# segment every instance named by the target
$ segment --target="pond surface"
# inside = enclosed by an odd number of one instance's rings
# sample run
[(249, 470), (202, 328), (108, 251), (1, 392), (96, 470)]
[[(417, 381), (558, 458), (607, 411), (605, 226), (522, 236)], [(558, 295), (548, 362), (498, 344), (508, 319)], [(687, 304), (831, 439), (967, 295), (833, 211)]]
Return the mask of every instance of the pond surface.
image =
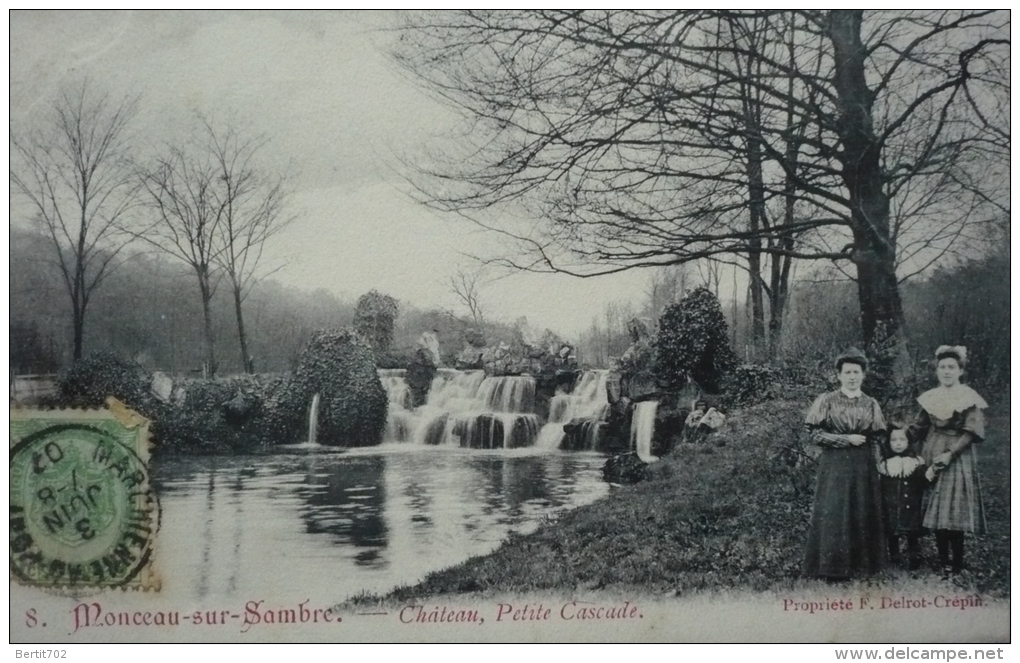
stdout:
[(362, 591), (381, 592), (422, 579), (428, 573), (494, 550), (510, 533), (528, 533), (547, 517), (593, 501), (609, 492), (600, 475), (605, 456), (587, 453), (467, 450), (406, 445), (386, 445), (377, 448), (344, 452), (295, 452), (261, 456), (157, 459), (153, 464), (154, 480), (161, 504), (162, 518), (156, 554), (165, 594), (181, 598), (234, 597), (244, 600), (268, 597), (321, 600), (330, 604)]

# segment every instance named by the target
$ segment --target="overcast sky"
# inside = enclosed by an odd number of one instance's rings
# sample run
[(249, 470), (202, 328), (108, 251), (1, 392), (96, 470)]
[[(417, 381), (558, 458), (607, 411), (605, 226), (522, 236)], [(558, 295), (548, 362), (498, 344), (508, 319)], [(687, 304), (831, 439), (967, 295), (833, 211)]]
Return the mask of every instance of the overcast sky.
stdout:
[[(374, 288), (421, 307), (457, 307), (446, 280), (458, 268), (472, 264), (461, 253), (492, 253), (493, 240), (465, 221), (436, 216), (408, 199), (397, 158), (441, 138), (452, 125), (452, 115), (398, 72), (386, 56), (391, 16), (385, 13), (339, 12), (11, 12), (10, 24), (11, 120), (15, 127), (24, 126), (46, 110), (62, 86), (87, 78), (114, 95), (140, 95), (137, 141), (150, 147), (179, 134), (195, 111), (214, 118), (232, 116), (271, 139), (270, 154), (278, 167), (292, 173), (292, 210), (299, 218), (270, 248), (271, 258), (288, 262), (274, 277), (290, 285), (327, 289), (351, 299)], [(518, 275), (487, 284), (481, 295), (488, 313), (508, 321), (525, 314), (534, 328), (549, 327), (573, 337), (612, 300), (639, 301), (648, 274), (638, 273), (584, 280), (561, 276)]]

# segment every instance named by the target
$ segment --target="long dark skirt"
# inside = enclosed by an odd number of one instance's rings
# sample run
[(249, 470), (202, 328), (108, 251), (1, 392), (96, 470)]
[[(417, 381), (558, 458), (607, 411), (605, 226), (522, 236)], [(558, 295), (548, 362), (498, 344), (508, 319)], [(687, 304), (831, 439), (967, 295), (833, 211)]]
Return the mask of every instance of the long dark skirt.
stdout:
[(813, 513), (808, 532), (802, 574), (808, 577), (843, 578), (878, 572), (883, 565), (885, 550), (879, 477), (870, 445), (845, 449), (825, 449), (820, 456)]

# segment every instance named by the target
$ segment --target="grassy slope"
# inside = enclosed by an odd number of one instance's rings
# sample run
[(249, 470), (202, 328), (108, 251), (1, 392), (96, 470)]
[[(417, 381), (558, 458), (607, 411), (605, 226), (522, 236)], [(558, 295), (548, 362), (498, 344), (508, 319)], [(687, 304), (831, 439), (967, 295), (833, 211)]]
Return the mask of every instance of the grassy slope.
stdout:
[[(810, 515), (814, 466), (786, 447), (800, 435), (803, 403), (769, 403), (733, 413), (720, 437), (726, 442), (679, 448), (654, 466), (652, 481), (617, 489), (607, 498), (570, 512), (529, 535), (512, 537), (492, 554), (473, 558), (457, 566), (430, 574), (420, 584), (395, 590), (383, 599), (397, 601), (447, 594), (468, 593), (502, 594), (550, 590), (575, 591), (610, 589), (676, 595), (699, 591), (810, 589), (817, 582), (798, 579), (804, 534)], [(968, 542), (969, 570), (955, 581), (962, 590), (976, 591), (991, 597), (1009, 597), (1009, 421), (1007, 405), (989, 421), (989, 439), (981, 446), (981, 480), (985, 491), (989, 534)], [(912, 583), (919, 588), (933, 580), (930, 569), (912, 575), (890, 568), (879, 581), (908, 589)], [(927, 536), (923, 544), (928, 563), (934, 564), (934, 542)], [(353, 599), (356, 603), (378, 601), (378, 597), (363, 596)]]

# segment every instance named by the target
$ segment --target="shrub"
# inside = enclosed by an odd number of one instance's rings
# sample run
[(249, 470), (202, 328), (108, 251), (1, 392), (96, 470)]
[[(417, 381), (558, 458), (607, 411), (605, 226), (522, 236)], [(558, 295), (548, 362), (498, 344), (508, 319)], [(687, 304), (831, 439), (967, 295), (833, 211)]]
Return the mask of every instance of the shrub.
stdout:
[(387, 416), (387, 396), (377, 372), (371, 346), (362, 336), (349, 329), (316, 332), (303, 352), (287, 395), (289, 413), (304, 412), (316, 392), (320, 395), (320, 415), (318, 437), (320, 443), (332, 446), (369, 446), (381, 443)]
[(103, 406), (107, 397), (112, 396), (149, 417), (156, 401), (150, 392), (146, 374), (137, 366), (109, 352), (97, 352), (90, 354), (74, 363), (75, 364), (58, 378), (58, 400), (60, 405), (67, 407), (94, 408)]
[(724, 383), (724, 390), (728, 404), (733, 406), (757, 404), (778, 397), (780, 377), (778, 369), (772, 366), (756, 364), (745, 364), (735, 368), (728, 374)]
[(710, 291), (702, 287), (691, 291), (679, 302), (666, 307), (659, 321), (659, 330), (656, 342), (656, 370), (661, 385), (670, 390), (680, 390), (692, 379), (709, 392), (718, 392), (725, 374), (736, 364), (736, 358), (729, 345), (727, 324), (717, 299)]

